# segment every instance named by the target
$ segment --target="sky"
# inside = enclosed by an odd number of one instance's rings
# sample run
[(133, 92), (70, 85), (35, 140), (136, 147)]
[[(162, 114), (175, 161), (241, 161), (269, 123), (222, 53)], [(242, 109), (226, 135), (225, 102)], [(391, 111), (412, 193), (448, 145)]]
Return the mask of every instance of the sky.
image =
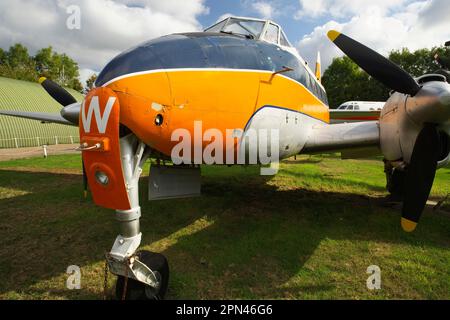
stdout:
[[(27, 46), (33, 55), (40, 48), (51, 46), (59, 53), (66, 53), (77, 61), (80, 67), (80, 79), (83, 83), (93, 73), (98, 73), (109, 60), (119, 53), (141, 42), (170, 33), (190, 31), (199, 31), (228, 15), (246, 16), (272, 19), (282, 26), (290, 41), (310, 64), (314, 65), (317, 52), (321, 52), (323, 69), (331, 63), (332, 59), (343, 54), (326, 38), (326, 34), (331, 28), (343, 32), (383, 54), (387, 54), (390, 50), (406, 47), (412, 50), (425, 47), (429, 48), (441, 45), (450, 39), (450, 7), (447, 0), (240, 0), (0, 0), (0, 47), (6, 49), (13, 44), (19, 42)], [(80, 19), (74, 19), (74, 7), (79, 9)]]

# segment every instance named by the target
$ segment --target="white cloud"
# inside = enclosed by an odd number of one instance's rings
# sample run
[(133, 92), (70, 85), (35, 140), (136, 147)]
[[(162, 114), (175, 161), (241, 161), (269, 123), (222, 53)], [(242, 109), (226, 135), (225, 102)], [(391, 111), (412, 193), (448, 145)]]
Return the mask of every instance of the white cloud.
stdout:
[(294, 17), (298, 19), (305, 18), (315, 18), (326, 15), (335, 18), (342, 18), (359, 13), (369, 8), (374, 7), (381, 9), (385, 12), (387, 12), (392, 9), (397, 8), (404, 4), (407, 0), (349, 0), (299, 0), (300, 6), (300, 11), (299, 9)]
[(277, 9), (270, 3), (265, 1), (259, 1), (252, 3), (252, 7), (257, 13), (261, 18), (267, 19), (271, 19), (275, 17), (278, 13)]
[(318, 50), (321, 51), (324, 71), (335, 57), (344, 55), (328, 39), (326, 35), (329, 30), (334, 29), (344, 33), (361, 42), (382, 54), (386, 55), (392, 50), (406, 47), (412, 50), (426, 47), (430, 48), (434, 46), (442, 45), (445, 41), (450, 40), (450, 9), (446, 0), (429, 0), (414, 2), (393, 13), (374, 6), (367, 8), (343, 23), (337, 22), (333, 20), (315, 28), (311, 33), (298, 42), (298, 49), (301, 55), (310, 63), (314, 62)]
[[(27, 46), (33, 52), (40, 48), (52, 45), (56, 51), (67, 54), (79, 62), (81, 69), (99, 70), (112, 58), (120, 52), (143, 41), (163, 35), (177, 32), (201, 30), (201, 26), (197, 19), (201, 15), (209, 12), (203, 0), (114, 0), (58, 0), (54, 1), (44, 0), (17, 0), (13, 1), (0, 1), (0, 47), (6, 48), (16, 42), (20, 42)], [(74, 4), (81, 8), (81, 30), (69, 30), (66, 26), (67, 15), (66, 8)]]

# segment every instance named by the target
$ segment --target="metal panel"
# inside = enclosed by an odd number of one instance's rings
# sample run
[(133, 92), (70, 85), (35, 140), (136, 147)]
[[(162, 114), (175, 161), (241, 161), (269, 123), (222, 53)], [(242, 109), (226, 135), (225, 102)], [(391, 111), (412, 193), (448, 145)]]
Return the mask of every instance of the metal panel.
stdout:
[(378, 147), (380, 142), (380, 131), (378, 122), (372, 121), (374, 122), (361, 122), (315, 126), (312, 130), (304, 148), (301, 153), (306, 153), (333, 152), (342, 151), (350, 149), (358, 149), (368, 147)]
[(155, 200), (178, 198), (182, 198), (200, 196), (201, 192), (201, 172), (200, 167), (168, 166), (153, 166), (150, 168), (149, 183), (149, 191), (148, 198), (150, 201)]

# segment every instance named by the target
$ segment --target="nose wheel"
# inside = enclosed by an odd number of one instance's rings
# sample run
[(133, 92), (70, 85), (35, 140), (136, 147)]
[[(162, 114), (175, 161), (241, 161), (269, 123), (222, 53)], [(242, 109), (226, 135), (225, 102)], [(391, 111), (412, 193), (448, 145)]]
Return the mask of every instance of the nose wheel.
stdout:
[(137, 259), (153, 271), (158, 281), (158, 286), (155, 288), (131, 278), (127, 278), (123, 276), (118, 276), (116, 284), (116, 298), (120, 300), (124, 299), (127, 300), (160, 300), (164, 299), (167, 292), (169, 277), (169, 267), (168, 262), (165, 256), (161, 254), (148, 251), (139, 251), (136, 255), (136, 259)]

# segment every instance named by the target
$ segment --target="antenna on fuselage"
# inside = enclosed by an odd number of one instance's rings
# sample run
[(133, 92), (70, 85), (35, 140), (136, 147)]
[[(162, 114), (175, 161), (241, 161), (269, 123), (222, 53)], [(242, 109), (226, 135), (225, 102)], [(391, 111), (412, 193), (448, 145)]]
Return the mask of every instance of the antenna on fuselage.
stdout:
[(321, 58), (320, 51), (318, 51), (316, 63), (315, 75), (318, 81), (321, 82)]

